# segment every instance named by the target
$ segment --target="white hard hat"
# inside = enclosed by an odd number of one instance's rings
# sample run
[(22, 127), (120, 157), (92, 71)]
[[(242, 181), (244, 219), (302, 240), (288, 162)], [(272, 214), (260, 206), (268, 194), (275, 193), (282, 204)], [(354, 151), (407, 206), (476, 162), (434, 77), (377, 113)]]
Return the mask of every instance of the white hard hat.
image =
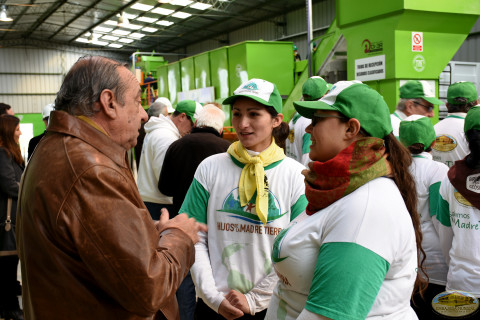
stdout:
[(50, 116), (50, 112), (54, 110), (54, 108), (55, 104), (53, 103), (49, 104), (48, 104), (43, 108), (42, 113), (42, 119), (44, 119)]
[(169, 99), (165, 97), (160, 97), (156, 99), (155, 102), (160, 102), (166, 105), (169, 114), (174, 112), (175, 110), (172, 105)]

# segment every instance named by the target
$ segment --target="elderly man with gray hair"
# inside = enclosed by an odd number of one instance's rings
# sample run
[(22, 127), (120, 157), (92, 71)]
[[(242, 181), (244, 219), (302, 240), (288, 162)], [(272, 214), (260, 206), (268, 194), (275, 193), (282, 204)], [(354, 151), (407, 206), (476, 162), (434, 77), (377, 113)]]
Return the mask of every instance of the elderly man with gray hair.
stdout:
[(391, 116), (391, 122), (394, 134), (398, 139), (400, 122), (404, 120), (409, 116), (414, 115), (422, 115), (430, 118), (434, 116), (434, 105), (442, 104), (443, 102), (435, 97), (434, 89), (427, 81), (421, 80), (409, 80), (400, 87), (400, 99), (397, 104), (395, 112)]
[(207, 228), (184, 214), (169, 220), (167, 211), (163, 210), (160, 221), (153, 222), (140, 196), (127, 160), (127, 151), (135, 145), (141, 120), (146, 121), (147, 116), (141, 105), (141, 89), (139, 83), (127, 66), (116, 61), (98, 56), (87, 56), (76, 62), (67, 74), (58, 93), (45, 136), (39, 143), (36, 151), (23, 175), (20, 187), (16, 234), (22, 270), (23, 304), (26, 319), (173, 319), (178, 318), (178, 307), (174, 294), (194, 261), (194, 245), (198, 240), (197, 233)]
[[(231, 143), (221, 138), (223, 131), (223, 125), (225, 118), (225, 114), (223, 110), (212, 104), (207, 104), (199, 111), (194, 127), (189, 135), (187, 135), (172, 143), (166, 153), (158, 185), (160, 191), (164, 194), (169, 196), (173, 196), (173, 211), (169, 216), (175, 216), (178, 212), (181, 206), (192, 181), (196, 170), (199, 164), (206, 158), (214, 154), (226, 152)], [(178, 290), (176, 295), (179, 302), (181, 320), (193, 320), (194, 312), (196, 303), (195, 290), (190, 274), (188, 274)]]

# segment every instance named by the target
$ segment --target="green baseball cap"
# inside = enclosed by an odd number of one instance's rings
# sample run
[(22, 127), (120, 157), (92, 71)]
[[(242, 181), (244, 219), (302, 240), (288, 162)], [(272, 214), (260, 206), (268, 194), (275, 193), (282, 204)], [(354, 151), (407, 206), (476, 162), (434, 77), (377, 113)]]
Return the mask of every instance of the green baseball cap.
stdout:
[(478, 94), (475, 85), (471, 82), (465, 81), (461, 81), (452, 84), (448, 87), (447, 96), (447, 100), (449, 104), (459, 104), (458, 101), (455, 101), (456, 98), (465, 98), (468, 100), (467, 103), (475, 102), (478, 98)]
[(183, 100), (177, 103), (175, 110), (181, 113), (185, 113), (194, 123), (196, 118), (198, 116), (198, 112), (200, 111), (202, 107), (201, 104), (193, 100)]
[(480, 106), (474, 106), (468, 111), (465, 119), (464, 128), (464, 132), (466, 132), (471, 129), (473, 129), (480, 130)]
[(317, 76), (313, 76), (313, 77), (308, 78), (305, 82), (302, 87), (302, 92), (305, 101), (309, 101), (318, 100), (327, 93), (329, 89), (328, 84), (322, 77)]
[(318, 101), (300, 101), (294, 102), (295, 109), (304, 117), (312, 119), (316, 111), (321, 110), (330, 110), (339, 112), (348, 118), (354, 118), (358, 120), (365, 131), (372, 136), (382, 139), (393, 131), (390, 118), (389, 108), (381, 95), (373, 89), (359, 81), (340, 81), (335, 83), (329, 92)]
[(435, 97), (434, 89), (430, 85), (427, 81), (421, 80), (422, 81), (416, 80), (410, 80), (403, 84), (400, 88), (400, 98), (407, 99), (416, 99), (420, 98), (425, 100), (435, 105), (443, 104), (443, 102)]
[(417, 143), (423, 144), (425, 150), (429, 148), (436, 138), (436, 134), (432, 123), (429, 118), (421, 115), (412, 115), (400, 122), (399, 131), (399, 138), (402, 144), (407, 147)]
[(266, 106), (270, 106), (274, 108), (278, 113), (282, 113), (282, 108), (283, 104), (281, 96), (275, 84), (261, 79), (252, 79), (243, 83), (235, 90), (233, 95), (225, 99), (223, 102), (224, 105), (227, 104), (233, 105), (234, 101), (239, 97), (247, 97), (252, 99)]

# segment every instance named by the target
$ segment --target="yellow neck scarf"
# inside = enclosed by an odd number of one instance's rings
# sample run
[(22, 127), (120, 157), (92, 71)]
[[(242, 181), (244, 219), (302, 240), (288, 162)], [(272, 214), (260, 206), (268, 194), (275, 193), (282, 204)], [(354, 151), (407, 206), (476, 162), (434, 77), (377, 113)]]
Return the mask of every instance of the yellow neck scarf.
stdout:
[(241, 173), (239, 184), (239, 196), (241, 207), (245, 206), (257, 190), (256, 205), (256, 214), (265, 225), (267, 223), (268, 215), (268, 197), (269, 191), (268, 182), (264, 171), (264, 167), (285, 158), (285, 155), (282, 148), (277, 146), (272, 137), (272, 143), (268, 148), (256, 156), (250, 156), (247, 151), (239, 141), (232, 143), (227, 151), (227, 152), (237, 160), (245, 165)]

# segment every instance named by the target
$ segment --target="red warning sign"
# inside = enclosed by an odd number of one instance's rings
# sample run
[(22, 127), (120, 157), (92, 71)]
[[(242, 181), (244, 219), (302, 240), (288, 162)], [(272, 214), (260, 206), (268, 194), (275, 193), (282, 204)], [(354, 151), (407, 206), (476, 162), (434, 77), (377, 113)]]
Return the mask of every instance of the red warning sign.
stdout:
[(423, 52), (423, 32), (412, 32), (412, 51), (415, 52)]

